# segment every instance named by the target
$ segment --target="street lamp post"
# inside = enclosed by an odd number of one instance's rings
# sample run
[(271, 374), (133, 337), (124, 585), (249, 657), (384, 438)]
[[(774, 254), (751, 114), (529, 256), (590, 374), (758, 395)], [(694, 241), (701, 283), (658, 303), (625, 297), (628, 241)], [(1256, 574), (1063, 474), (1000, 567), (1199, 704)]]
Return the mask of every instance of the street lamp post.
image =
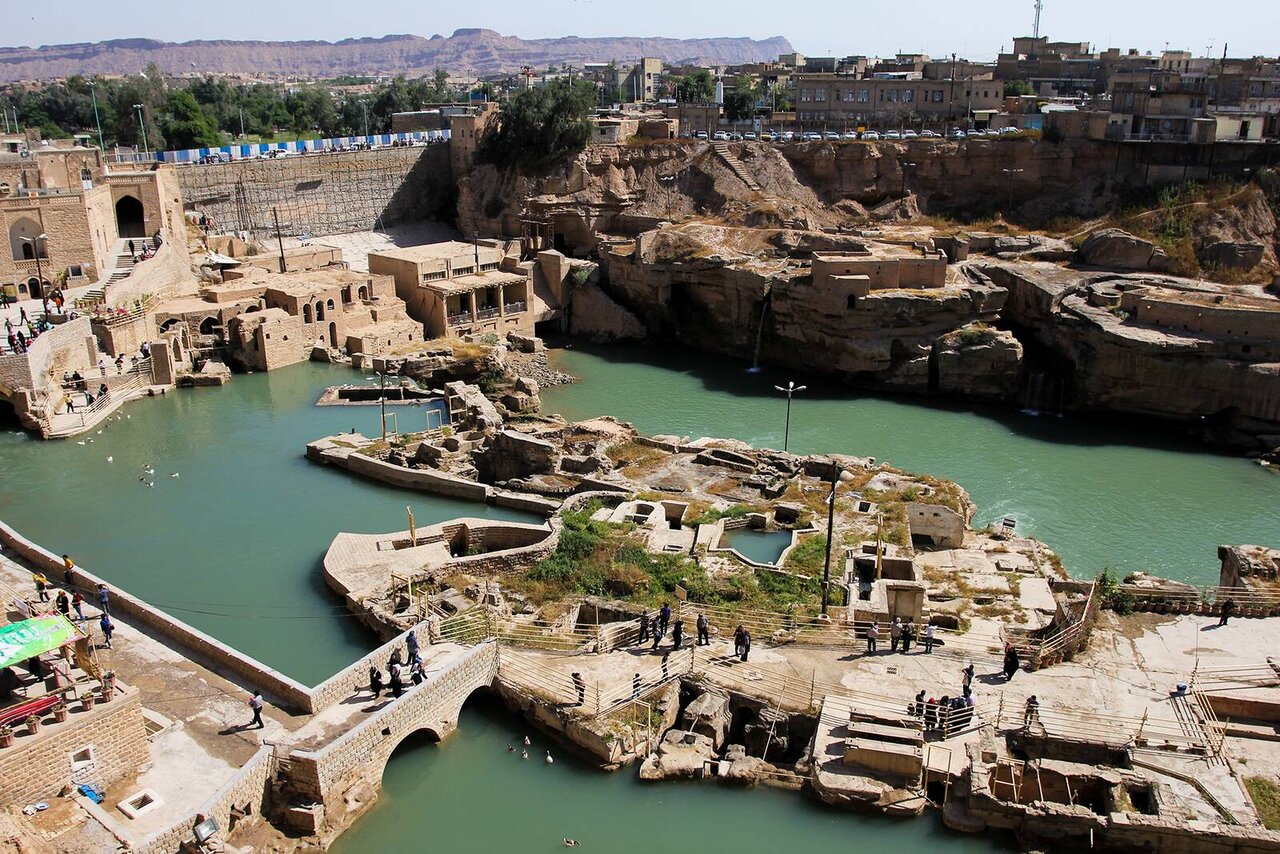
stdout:
[(789, 426), (792, 397), (794, 393), (805, 391), (807, 387), (803, 385), (798, 386), (792, 381), (788, 383), (787, 387), (775, 386), (775, 389), (786, 394), (787, 400), (786, 418), (784, 432), (784, 452), (789, 451)]
[(672, 199), (673, 186), (677, 179), (677, 175), (673, 174), (671, 175), (659, 176), (658, 181), (666, 188), (666, 203), (665, 210), (667, 219), (671, 219)]
[(1022, 173), (1025, 169), (1017, 168), (1005, 168), (1001, 170), (1009, 176), (1008, 191), (1008, 201), (1006, 209), (1006, 220), (1013, 206), (1013, 187), (1016, 174)]
[(375, 371), (379, 379), (380, 393), (379, 399), (381, 418), (381, 437), (384, 442), (386, 440), (385, 381), (388, 377), (398, 377), (398, 374), (388, 372), (386, 373)]
[(91, 90), (91, 94), (95, 120), (100, 149), (105, 157), (105, 147), (99, 114), (98, 104), (96, 98), (96, 81), (91, 79), (88, 83)]
[(828, 502), (829, 506), (827, 540), (822, 588), (821, 612), (824, 617), (828, 614), (830, 583), (830, 570), (834, 537), (834, 517), (836, 498), (836, 490), (839, 479), (839, 467), (834, 458), (831, 462), (831, 487)]
[(147, 140), (144, 115), (143, 112), (143, 105), (140, 103), (132, 105), (137, 112), (141, 132), (141, 136), (144, 152), (144, 154), (149, 156), (149, 146)]

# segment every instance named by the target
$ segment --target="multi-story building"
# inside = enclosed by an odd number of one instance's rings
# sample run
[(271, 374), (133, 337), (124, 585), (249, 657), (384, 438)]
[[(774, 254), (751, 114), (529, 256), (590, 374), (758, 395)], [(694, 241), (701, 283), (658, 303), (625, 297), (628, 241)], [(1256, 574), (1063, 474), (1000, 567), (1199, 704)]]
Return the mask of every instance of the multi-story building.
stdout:
[(385, 250), (367, 255), (370, 273), (393, 276), (396, 294), (405, 302), (409, 316), (424, 324), (428, 337), (491, 333), (503, 336), (512, 331), (529, 334), (533, 330), (535, 319), (531, 264), (522, 264), (501, 245), (449, 241), (421, 246)]
[(1111, 77), (1115, 73), (1155, 69), (1158, 60), (1149, 54), (1140, 54), (1136, 49), (1123, 52), (1117, 47), (1094, 54), (1087, 42), (1050, 42), (1047, 37), (1033, 38), (1014, 38), (1013, 51), (997, 56), (995, 78), (1001, 81), (1019, 81), (1027, 83), (1034, 94), (1047, 97), (1101, 96), (1108, 91)]
[(802, 74), (795, 77), (795, 111), (800, 124), (807, 127), (846, 128), (876, 123), (905, 124), (939, 122), (969, 117), (980, 111), (998, 110), (1003, 102), (1003, 87), (988, 74), (982, 79), (926, 79), (920, 71), (876, 72), (876, 76), (868, 77), (840, 74)]
[(41, 140), (38, 130), (29, 130), (23, 135), (6, 135), (0, 142), (0, 228), (8, 243), (8, 252), (0, 251), (0, 286), (9, 296), (21, 299), (43, 297), (53, 287), (91, 284), (116, 263), (114, 245), (118, 239), (149, 237), (157, 232), (180, 234), (183, 228), (180, 195), (173, 166), (157, 164), (108, 164), (100, 151), (81, 136), (67, 144)]
[(1241, 59), (1193, 58), (1187, 51), (1163, 53), (1155, 69), (1115, 73), (1111, 78), (1110, 136), (1117, 138), (1152, 139), (1200, 142), (1225, 139), (1254, 141), (1280, 133), (1280, 60), (1259, 58)]
[(660, 58), (644, 57), (632, 65), (614, 62), (604, 63), (585, 63), (581, 77), (596, 84), (600, 91), (600, 104), (650, 102), (667, 95), (662, 89), (664, 63)]

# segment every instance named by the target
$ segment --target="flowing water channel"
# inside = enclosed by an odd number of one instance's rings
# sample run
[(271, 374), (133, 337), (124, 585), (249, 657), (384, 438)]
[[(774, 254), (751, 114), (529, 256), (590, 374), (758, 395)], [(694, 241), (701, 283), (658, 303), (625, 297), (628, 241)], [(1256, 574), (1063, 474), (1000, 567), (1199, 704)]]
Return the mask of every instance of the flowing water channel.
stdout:
[[(527, 518), (517, 513), (380, 486), (307, 462), (302, 455), (307, 440), (355, 427), (369, 435), (378, 428), (377, 407), (313, 407), (322, 387), (352, 379), (347, 369), (307, 364), (272, 373), (238, 376), (226, 388), (179, 391), (124, 407), (129, 416), (79, 441), (40, 442), (15, 431), (0, 433), (0, 517), (50, 549), (69, 552), (87, 568), (290, 675), (314, 685), (375, 643), (324, 589), (318, 565), (330, 539), (340, 530), (376, 532), (404, 529), (406, 504), (412, 506), (419, 526), (461, 515)], [(793, 451), (868, 454), (903, 467), (956, 479), (972, 492), (984, 521), (1008, 515), (1058, 550), (1074, 573), (1089, 575), (1107, 561), (1208, 584), (1216, 578), (1215, 545), (1224, 542), (1280, 543), (1280, 479), (1251, 463), (1166, 437), (1155, 427), (1050, 419), (868, 396), (822, 380), (807, 379), (808, 390), (795, 398), (790, 439)], [(863, 845), (895, 851), (965, 852), (989, 849), (990, 842), (943, 834), (934, 821), (892, 822), (820, 808), (789, 792), (728, 790), (712, 785), (639, 785), (631, 772), (604, 776), (563, 756), (551, 767), (538, 759), (547, 745), (536, 737), (528, 763), (505, 751), (524, 732), (519, 722), (478, 701), (465, 710), (458, 731), (442, 746), (399, 750), (387, 769), (383, 797), (339, 846), (340, 851), (417, 851), (429, 841), (437, 850), (528, 851), (559, 849), (566, 834), (598, 851), (639, 852), (674, 846), (707, 852), (748, 852), (796, 847), (830, 851)], [(545, 406), (574, 418), (613, 413), (647, 432), (737, 437), (760, 445), (781, 446), (784, 403), (771, 388), (794, 375), (746, 374), (744, 364), (691, 352), (620, 349), (556, 353), (556, 365), (583, 378), (581, 383), (545, 391)], [(413, 429), (421, 410), (398, 408), (401, 430)]]

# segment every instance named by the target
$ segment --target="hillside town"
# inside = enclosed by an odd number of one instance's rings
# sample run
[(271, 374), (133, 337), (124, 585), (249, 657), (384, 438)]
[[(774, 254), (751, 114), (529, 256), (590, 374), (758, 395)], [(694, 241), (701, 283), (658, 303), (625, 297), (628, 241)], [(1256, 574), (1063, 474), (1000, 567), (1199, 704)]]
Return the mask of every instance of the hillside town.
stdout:
[[(1042, 37), (1036, 30), (987, 63), (956, 56), (760, 56), (779, 40), (669, 40), (671, 56), (566, 55), (543, 66), (346, 69), (335, 75), (152, 65), (141, 75), (88, 71), (0, 83), (0, 318), (0, 596), (0, 845), (16, 852), (414, 850), (438, 828), (442, 847), (649, 849), (630, 805), (683, 779), (682, 797), (720, 818), (679, 827), (707, 850), (775, 848), (804, 835), (814, 813), (786, 813), (800, 797), (824, 803), (832, 838), (911, 848), (923, 837), (858, 813), (912, 818), (940, 851), (1009, 844), (1025, 850), (1280, 852), (1280, 531), (1273, 511), (1280, 484), (1280, 59), (1109, 48)], [(1037, 464), (1081, 481), (1100, 464), (1105, 489), (1056, 487), (1066, 523), (1035, 503)], [(606, 787), (582, 767), (623, 774), (637, 785), (607, 790), (618, 810), (571, 806)], [(1196, 507), (1172, 514), (1148, 488), (1167, 468)], [(509, 802), (514, 818), (485, 829), (493, 804), (444, 807), (452, 791)], [(488, 757), (469, 771), (428, 745), (443, 741)], [(705, 799), (711, 785), (777, 789), (720, 800)], [(891, 433), (921, 454), (876, 452)]]

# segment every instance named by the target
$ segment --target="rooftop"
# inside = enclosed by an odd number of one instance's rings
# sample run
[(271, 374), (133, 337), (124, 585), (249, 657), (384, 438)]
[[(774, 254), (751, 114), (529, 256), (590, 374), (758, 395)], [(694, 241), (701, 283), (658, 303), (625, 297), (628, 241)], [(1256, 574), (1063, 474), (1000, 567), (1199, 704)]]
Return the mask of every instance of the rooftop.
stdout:
[(528, 278), (523, 274), (500, 271), (491, 271), (483, 273), (459, 276), (452, 279), (434, 281), (426, 283), (422, 286), (444, 296), (452, 294), (466, 293), (483, 288), (509, 284), (516, 284), (526, 282)]
[[(415, 262), (442, 259), (451, 259), (466, 255), (474, 256), (477, 247), (470, 243), (459, 241), (445, 241), (417, 246), (382, 249), (372, 253), (384, 257)], [(480, 249), (489, 250), (490, 246), (481, 246)]]

